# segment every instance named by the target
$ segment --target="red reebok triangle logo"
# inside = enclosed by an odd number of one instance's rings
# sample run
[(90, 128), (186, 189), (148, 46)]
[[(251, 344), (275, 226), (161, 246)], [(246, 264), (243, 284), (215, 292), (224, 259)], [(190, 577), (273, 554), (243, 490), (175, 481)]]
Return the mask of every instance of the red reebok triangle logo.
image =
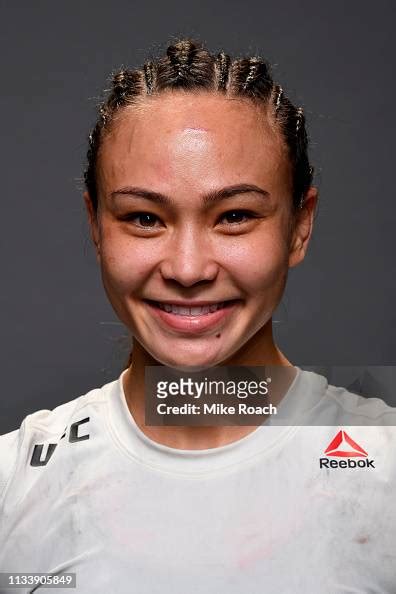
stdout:
[(324, 452), (326, 456), (343, 457), (367, 457), (368, 455), (366, 451), (354, 441), (351, 438), (344, 430), (340, 430)]

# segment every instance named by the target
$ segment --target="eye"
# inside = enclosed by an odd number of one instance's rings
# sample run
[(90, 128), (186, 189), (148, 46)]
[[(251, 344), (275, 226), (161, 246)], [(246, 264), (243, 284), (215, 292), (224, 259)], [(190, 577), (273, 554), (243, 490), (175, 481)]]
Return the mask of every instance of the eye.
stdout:
[(226, 225), (234, 225), (241, 224), (247, 222), (252, 219), (256, 218), (253, 212), (245, 210), (232, 210), (223, 214), (220, 220), (227, 219)]
[(124, 221), (132, 222), (138, 227), (150, 229), (155, 227), (155, 222), (159, 220), (157, 216), (151, 213), (147, 212), (138, 212), (129, 214), (122, 218)]

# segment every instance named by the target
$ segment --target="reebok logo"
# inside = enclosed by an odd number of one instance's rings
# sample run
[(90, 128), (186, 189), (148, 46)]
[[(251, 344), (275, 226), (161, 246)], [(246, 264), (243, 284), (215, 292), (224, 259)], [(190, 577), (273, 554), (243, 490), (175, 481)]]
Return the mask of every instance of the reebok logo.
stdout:
[[(344, 430), (340, 430), (328, 446), (324, 453), (327, 457), (319, 459), (320, 468), (375, 468), (374, 461), (368, 459), (368, 453), (347, 434)], [(329, 457), (346, 458), (348, 459), (341, 460), (329, 459)], [(351, 459), (349, 458), (360, 458), (359, 460)]]

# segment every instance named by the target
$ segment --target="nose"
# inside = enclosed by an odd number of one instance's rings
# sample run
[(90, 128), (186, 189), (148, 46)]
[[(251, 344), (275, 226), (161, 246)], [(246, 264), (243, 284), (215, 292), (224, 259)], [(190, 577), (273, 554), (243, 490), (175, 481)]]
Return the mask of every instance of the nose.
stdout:
[(218, 266), (213, 255), (209, 239), (200, 229), (193, 229), (190, 227), (186, 227), (176, 233), (174, 237), (170, 240), (166, 248), (166, 252), (162, 260), (160, 270), (163, 278), (167, 280), (173, 280), (186, 287), (190, 287), (201, 281), (213, 281), (216, 277), (218, 273)]

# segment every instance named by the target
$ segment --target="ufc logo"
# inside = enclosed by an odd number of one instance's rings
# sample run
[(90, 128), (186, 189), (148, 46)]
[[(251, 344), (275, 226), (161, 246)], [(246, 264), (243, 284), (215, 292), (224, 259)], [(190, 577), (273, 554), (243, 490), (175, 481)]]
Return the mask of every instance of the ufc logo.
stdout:
[[(58, 444), (56, 443), (49, 443), (47, 446), (43, 459), (43, 454), (44, 444), (36, 444), (34, 447), (30, 463), (30, 465), (35, 467), (40, 466), (45, 466), (52, 456)], [(74, 443), (89, 439), (89, 434), (79, 435), (79, 426), (88, 422), (91, 418), (87, 417), (70, 425), (68, 436), (68, 443)], [(66, 438), (67, 429), (66, 429), (60, 439)]]

